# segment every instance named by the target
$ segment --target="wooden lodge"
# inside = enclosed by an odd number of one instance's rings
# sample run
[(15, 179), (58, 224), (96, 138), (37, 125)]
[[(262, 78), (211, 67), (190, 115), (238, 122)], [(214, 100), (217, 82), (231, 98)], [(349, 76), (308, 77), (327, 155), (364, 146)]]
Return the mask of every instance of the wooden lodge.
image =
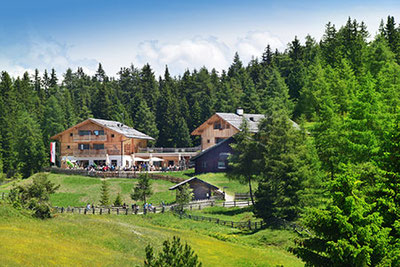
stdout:
[[(246, 121), (250, 132), (254, 133), (258, 132), (258, 123), (266, 117), (262, 114), (245, 114), (241, 108), (238, 108), (236, 113), (216, 113), (192, 132), (192, 135), (201, 135), (201, 144), (202, 152), (195, 156), (191, 160), (195, 166), (195, 173), (220, 172), (225, 172), (228, 168), (228, 156), (234, 152), (230, 145), (236, 140), (232, 137), (240, 131), (240, 127), (244, 120)], [(299, 127), (296, 123), (292, 121), (294, 127), (299, 129)]]
[(58, 141), (58, 149), (57, 153), (60, 164), (62, 168), (68, 168), (67, 161), (73, 162), (82, 167), (95, 164), (99, 166), (107, 165), (111, 165), (122, 168), (128, 168), (143, 163), (162, 167), (171, 166), (180, 166), (189, 161), (189, 159), (197, 153), (198, 148), (177, 149), (159, 148), (149, 148), (146, 143), (155, 139), (120, 122), (90, 118), (68, 129), (51, 137), (51, 139)]

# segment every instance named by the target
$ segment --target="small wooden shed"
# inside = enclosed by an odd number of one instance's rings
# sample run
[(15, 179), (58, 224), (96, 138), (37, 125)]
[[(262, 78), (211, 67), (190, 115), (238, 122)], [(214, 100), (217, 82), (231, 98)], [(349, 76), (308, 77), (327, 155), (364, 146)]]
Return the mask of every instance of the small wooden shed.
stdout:
[(196, 177), (191, 178), (173, 186), (168, 189), (170, 190), (174, 190), (178, 189), (185, 184), (188, 183), (193, 191), (193, 199), (196, 200), (201, 200), (210, 198), (212, 196), (221, 196), (223, 195), (219, 188), (204, 181)]

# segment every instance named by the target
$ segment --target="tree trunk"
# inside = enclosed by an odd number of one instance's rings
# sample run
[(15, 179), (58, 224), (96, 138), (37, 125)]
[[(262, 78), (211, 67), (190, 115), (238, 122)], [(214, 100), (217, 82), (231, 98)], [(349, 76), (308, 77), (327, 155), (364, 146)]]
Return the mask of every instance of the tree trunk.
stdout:
[(252, 203), (253, 207), (255, 203), (254, 202), (253, 193), (252, 190), (251, 179), (249, 176), (248, 180), (249, 186), (249, 191)]

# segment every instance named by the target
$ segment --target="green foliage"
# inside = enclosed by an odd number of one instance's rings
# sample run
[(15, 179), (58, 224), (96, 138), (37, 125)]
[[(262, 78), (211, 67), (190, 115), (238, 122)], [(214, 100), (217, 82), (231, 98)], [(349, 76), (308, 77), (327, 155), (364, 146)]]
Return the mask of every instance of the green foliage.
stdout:
[(256, 193), (255, 214), (267, 221), (272, 217), (278, 217), (290, 220), (296, 219), (299, 215), (302, 208), (301, 193), (305, 186), (305, 182), (316, 174), (314, 168), (307, 159), (308, 150), (306, 144), (306, 133), (295, 128), (285, 113), (281, 111), (277, 111), (270, 114), (265, 120), (261, 122), (257, 136), (257, 150), (253, 153), (258, 153), (261, 157), (261, 161), (258, 170), (260, 174), (260, 181)]
[(309, 266), (389, 266), (391, 261), (390, 255), (393, 255), (390, 250), (390, 228), (384, 227), (382, 215), (375, 209), (377, 204), (374, 200), (368, 199), (363, 191), (364, 184), (367, 183), (369, 178), (366, 172), (361, 172), (356, 169), (348, 168), (345, 173), (337, 176), (335, 180), (330, 183), (331, 202), (322, 210), (315, 209), (306, 217), (306, 225), (314, 231), (315, 235), (299, 242), (297, 247), (292, 251), (305, 261)]
[(104, 180), (103, 178), (101, 186), (101, 190), (100, 205), (103, 206), (108, 206), (110, 204), (109, 187), (108, 183), (105, 178)]
[(202, 266), (201, 262), (198, 259), (198, 257), (187, 243), (184, 246), (181, 242), (179, 237), (174, 236), (172, 241), (167, 240), (163, 242), (163, 251), (159, 253), (157, 257), (154, 254), (153, 249), (150, 245), (146, 246), (146, 259), (144, 262), (144, 266), (155, 267), (198, 267)]
[(139, 181), (133, 189), (133, 191), (131, 194), (131, 199), (134, 200), (140, 200), (144, 202), (146, 202), (146, 199), (152, 194), (151, 185), (149, 178), (147, 173), (143, 174), (141, 174), (139, 178)]
[(184, 184), (184, 185), (177, 189), (176, 202), (178, 204), (178, 208), (181, 210), (183, 210), (183, 206), (187, 204), (192, 200), (193, 196), (193, 190), (191, 189), (189, 184)]
[(116, 198), (114, 202), (114, 206), (119, 207), (123, 206), (122, 205), (122, 201), (120, 193), (118, 193)]
[(51, 217), (50, 195), (54, 193), (60, 186), (55, 184), (48, 180), (47, 174), (41, 173), (34, 176), (31, 184), (23, 185), (17, 185), (11, 189), (8, 198), (11, 203), (16, 207), (25, 208), (32, 210), (35, 217), (43, 219)]

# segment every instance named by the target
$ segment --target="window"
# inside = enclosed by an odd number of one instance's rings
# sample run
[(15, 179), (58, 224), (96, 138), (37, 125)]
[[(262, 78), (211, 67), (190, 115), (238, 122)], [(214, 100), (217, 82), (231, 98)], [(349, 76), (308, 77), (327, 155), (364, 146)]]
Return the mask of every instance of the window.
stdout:
[(95, 130), (93, 131), (94, 135), (99, 136), (100, 135), (104, 135), (104, 130)]
[(224, 138), (215, 138), (215, 143), (217, 144), (223, 141), (224, 140), (226, 139)]
[(104, 144), (93, 144), (93, 149), (97, 150), (104, 149)]
[(210, 143), (210, 141), (211, 140), (207, 139), (207, 143)]
[(67, 149), (70, 149), (70, 145), (69, 146), (68, 144)]
[(78, 149), (83, 150), (89, 150), (89, 144), (78, 144)]
[(111, 137), (114, 138), (114, 134), (111, 134)]
[(218, 165), (218, 169), (225, 169), (227, 168), (227, 164), (228, 158), (230, 154), (231, 153), (221, 153), (219, 154)]
[(202, 168), (207, 168), (207, 162), (205, 161), (203, 162), (202, 163)]
[(230, 129), (230, 124), (226, 124), (226, 129)]
[(111, 165), (116, 166), (117, 166), (117, 160), (111, 160)]
[(82, 136), (87, 135), (91, 135), (91, 131), (89, 130), (79, 130), (79, 135)]
[(71, 138), (73, 135), (73, 133), (70, 133)]
[(217, 123), (214, 123), (214, 129), (222, 129), (221, 124), (219, 122), (215, 122)]

